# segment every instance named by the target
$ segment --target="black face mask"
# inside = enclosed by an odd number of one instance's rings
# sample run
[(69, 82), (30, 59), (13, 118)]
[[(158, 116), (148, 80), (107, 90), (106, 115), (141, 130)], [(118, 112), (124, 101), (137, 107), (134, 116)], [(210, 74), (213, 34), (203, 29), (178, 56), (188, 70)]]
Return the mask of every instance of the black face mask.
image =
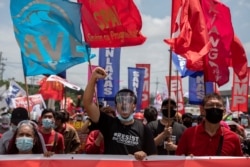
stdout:
[(192, 126), (192, 121), (183, 121), (183, 125), (187, 127), (187, 128)]
[[(176, 114), (176, 110), (172, 109), (170, 111), (170, 118), (173, 118), (175, 115)], [(168, 109), (162, 109), (162, 112), (163, 116), (168, 117)]]
[(205, 109), (206, 113), (206, 120), (210, 122), (211, 123), (216, 124), (220, 122), (222, 120), (223, 116), (223, 110), (221, 109), (215, 108), (211, 108), (209, 109)]

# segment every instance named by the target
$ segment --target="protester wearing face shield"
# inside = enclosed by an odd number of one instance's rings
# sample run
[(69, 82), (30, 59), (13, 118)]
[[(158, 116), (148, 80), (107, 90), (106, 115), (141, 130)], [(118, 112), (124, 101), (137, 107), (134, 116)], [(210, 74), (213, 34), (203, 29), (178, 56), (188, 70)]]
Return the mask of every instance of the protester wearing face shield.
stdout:
[(220, 122), (222, 119), (224, 111), (225, 113), (225, 108), (223, 99), (218, 93), (214, 93), (208, 95), (204, 97), (201, 109), (201, 115), (204, 115), (204, 120), (198, 125), (187, 129), (183, 134), (179, 142), (178, 147), (176, 151), (176, 155), (180, 155), (207, 156), (243, 156), (241, 148), (240, 141), (238, 137), (235, 133), (231, 132), (230, 129), (221, 126)]
[(123, 89), (118, 92), (115, 97), (115, 105), (117, 113), (117, 117), (112, 117), (100, 111), (98, 106), (93, 102), (93, 98), (94, 94), (96, 81), (99, 79), (104, 79), (107, 75), (104, 69), (100, 67), (94, 68), (94, 70), (88, 83), (83, 96), (83, 101), (84, 107), (92, 121), (97, 124), (97, 128), (102, 132), (104, 139), (104, 154), (129, 155), (134, 155), (135, 159), (139, 160), (143, 160), (148, 155), (156, 154), (156, 148), (153, 144), (153, 137), (149, 129), (141, 122), (133, 119), (133, 115), (136, 105), (137, 100), (134, 92), (128, 89)]
[[(161, 109), (162, 115), (162, 119), (153, 121), (146, 125), (150, 128), (150, 129), (154, 137), (154, 142), (157, 147), (158, 156), (159, 155), (174, 155), (179, 141), (179, 139), (186, 128), (185, 126), (176, 121), (175, 117), (177, 112), (176, 110), (177, 106), (176, 102), (172, 99), (165, 99), (162, 103)], [(167, 106), (170, 104), (170, 107)], [(170, 109), (170, 111), (167, 110)]]

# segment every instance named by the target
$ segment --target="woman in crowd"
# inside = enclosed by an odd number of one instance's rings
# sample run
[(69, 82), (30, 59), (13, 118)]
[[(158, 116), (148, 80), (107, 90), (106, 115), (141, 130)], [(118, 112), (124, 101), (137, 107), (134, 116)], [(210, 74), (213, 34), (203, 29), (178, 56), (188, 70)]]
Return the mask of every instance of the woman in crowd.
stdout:
[(37, 126), (34, 122), (26, 120), (19, 123), (15, 132), (9, 144), (8, 150), (7, 153), (10, 154), (43, 154), (47, 157), (52, 155), (52, 153), (50, 152), (44, 152), (41, 140), (38, 134), (37, 127)]

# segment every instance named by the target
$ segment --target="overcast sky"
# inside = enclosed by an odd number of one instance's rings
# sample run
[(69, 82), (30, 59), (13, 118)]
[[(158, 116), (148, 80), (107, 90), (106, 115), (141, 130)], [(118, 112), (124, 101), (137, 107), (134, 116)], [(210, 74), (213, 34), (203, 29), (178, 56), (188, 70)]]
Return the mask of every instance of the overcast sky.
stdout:
[[(134, 0), (141, 13), (143, 23), (142, 34), (148, 38), (145, 43), (139, 46), (125, 47), (121, 49), (121, 68), (120, 66), (121, 73), (120, 75), (121, 83), (120, 87), (127, 87), (127, 67), (135, 67), (135, 63), (147, 64), (151, 64), (151, 85), (150, 90), (153, 94), (156, 90), (156, 82), (159, 81), (158, 90), (163, 92), (166, 88), (165, 76), (169, 74), (168, 66), (169, 58), (168, 46), (163, 41), (163, 39), (169, 37), (170, 29), (171, 0)], [(3, 79), (6, 80), (13, 77), (18, 81), (24, 82), (24, 78), (22, 70), (22, 66), (19, 48), (14, 37), (10, 15), (9, 6), (9, 0), (0, 0), (0, 49), (3, 53), (3, 57), (7, 59), (3, 62), (6, 64), (4, 73), (3, 74)], [(222, 0), (231, 9), (232, 21), (234, 26), (234, 30), (244, 45), (249, 60), (250, 52), (250, 18), (249, 20), (250, 12), (250, 0)], [(67, 71), (67, 80), (83, 88), (85, 88), (87, 81), (87, 63), (82, 63), (84, 64), (77, 65), (68, 70)], [(97, 56), (97, 57), (91, 60), (93, 65), (98, 65), (98, 50), (96, 49), (91, 49)], [(188, 78), (183, 78), (183, 91), (184, 93), (188, 91), (188, 83), (187, 85)], [(231, 89), (232, 76), (230, 82), (224, 86), (219, 89), (221, 90)], [(28, 83), (32, 83), (30, 77), (27, 78)], [(41, 79), (41, 76), (37, 76), (36, 79)], [(173, 74), (175, 70), (173, 66)]]

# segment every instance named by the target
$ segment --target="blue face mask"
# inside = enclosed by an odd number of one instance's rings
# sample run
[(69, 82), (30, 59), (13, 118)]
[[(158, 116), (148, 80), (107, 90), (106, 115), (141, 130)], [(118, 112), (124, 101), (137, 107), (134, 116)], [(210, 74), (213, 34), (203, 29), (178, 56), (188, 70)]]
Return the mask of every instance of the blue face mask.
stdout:
[(120, 114), (117, 115), (117, 117), (120, 121), (125, 122), (129, 122), (133, 120), (134, 118), (133, 117), (133, 113), (129, 115), (130, 116), (126, 118), (122, 118)]
[(46, 129), (54, 128), (54, 124), (52, 120), (53, 119), (44, 118), (46, 119), (42, 119), (42, 126)]
[(33, 138), (29, 137), (22, 136), (24, 137), (20, 137), (16, 138), (16, 143), (15, 141), (16, 147), (17, 147), (19, 151), (23, 151), (24, 152), (32, 150), (33, 146)]

